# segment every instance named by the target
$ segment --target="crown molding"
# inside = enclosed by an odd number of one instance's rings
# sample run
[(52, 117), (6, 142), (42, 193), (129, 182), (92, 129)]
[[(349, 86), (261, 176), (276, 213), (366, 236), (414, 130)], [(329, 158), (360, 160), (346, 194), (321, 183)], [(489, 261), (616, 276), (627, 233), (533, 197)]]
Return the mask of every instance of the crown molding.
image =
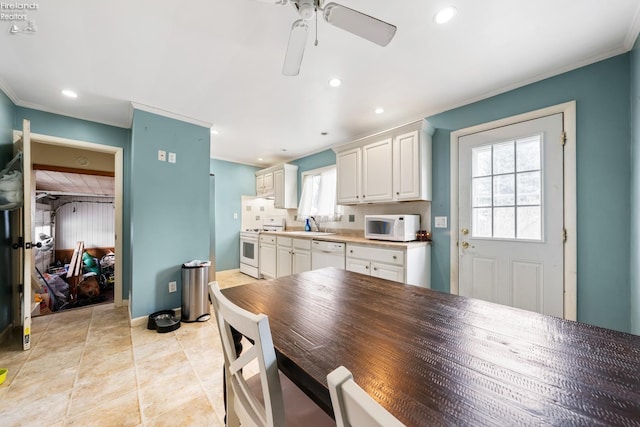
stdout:
[(130, 104), (130, 120), (131, 126), (133, 123), (133, 114), (134, 110), (139, 110), (147, 112), (169, 118), (188, 123), (203, 127), (210, 129), (213, 125), (213, 123), (208, 122), (182, 115), (158, 108), (132, 101)]
[(634, 17), (627, 33), (627, 35), (624, 41), (624, 46), (627, 51), (632, 50), (640, 33), (640, 4), (639, 4), (635, 13)]

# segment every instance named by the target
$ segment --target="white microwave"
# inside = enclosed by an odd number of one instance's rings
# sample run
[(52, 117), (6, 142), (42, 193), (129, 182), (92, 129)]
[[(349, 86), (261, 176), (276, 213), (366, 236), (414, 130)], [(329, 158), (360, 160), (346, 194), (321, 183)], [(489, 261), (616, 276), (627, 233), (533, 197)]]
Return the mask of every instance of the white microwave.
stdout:
[(370, 239), (394, 241), (399, 241), (403, 242), (417, 240), (416, 233), (420, 228), (420, 215), (410, 214), (412, 215), (366, 215), (364, 224), (365, 238)]

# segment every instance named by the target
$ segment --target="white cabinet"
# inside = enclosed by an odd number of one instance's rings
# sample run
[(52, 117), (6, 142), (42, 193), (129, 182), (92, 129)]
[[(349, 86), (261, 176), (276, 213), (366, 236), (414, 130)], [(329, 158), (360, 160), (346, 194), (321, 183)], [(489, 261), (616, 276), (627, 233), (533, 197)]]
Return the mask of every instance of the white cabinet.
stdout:
[(334, 149), (336, 153), (337, 173), (337, 204), (380, 203), (387, 203), (395, 201), (431, 200), (431, 137), (435, 129), (425, 122), (405, 126)]
[(393, 199), (392, 172), (392, 138), (388, 138), (366, 145), (362, 149), (362, 196), (361, 201), (365, 203), (390, 201)]
[(280, 277), (303, 272), (311, 270), (311, 239), (301, 239), (277, 236), (277, 277)]
[(384, 248), (377, 245), (347, 244), (346, 265), (346, 270), (403, 283), (412, 284), (425, 287), (430, 287), (430, 247), (425, 244), (419, 244), (404, 248)]
[(259, 265), (260, 275), (261, 275), (267, 278), (276, 278), (277, 266), (276, 262), (277, 258), (276, 247), (276, 236), (272, 235), (264, 235), (260, 234), (260, 248)]
[(297, 174), (298, 166), (287, 164), (283, 164), (278, 166), (273, 167), (256, 172), (256, 195), (262, 197), (274, 199), (274, 207), (284, 209), (288, 209), (297, 208)]

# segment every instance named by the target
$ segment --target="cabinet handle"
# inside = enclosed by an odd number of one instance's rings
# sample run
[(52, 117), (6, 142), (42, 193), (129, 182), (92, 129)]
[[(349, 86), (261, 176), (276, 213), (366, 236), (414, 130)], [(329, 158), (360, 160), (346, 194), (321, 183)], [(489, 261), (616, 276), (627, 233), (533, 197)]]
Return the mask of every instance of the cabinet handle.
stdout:
[(401, 193), (397, 192), (396, 191), (396, 195), (399, 195)]
[(369, 269), (369, 266), (365, 266), (365, 269)]
[(353, 253), (353, 250), (350, 250), (350, 253)]
[(359, 195), (357, 195), (356, 198), (359, 199)]
[(397, 256), (394, 255), (393, 258), (394, 260), (397, 259)]
[(364, 198), (367, 196), (365, 195), (361, 196)]
[(373, 270), (376, 271), (378, 270), (377, 267), (374, 267)]

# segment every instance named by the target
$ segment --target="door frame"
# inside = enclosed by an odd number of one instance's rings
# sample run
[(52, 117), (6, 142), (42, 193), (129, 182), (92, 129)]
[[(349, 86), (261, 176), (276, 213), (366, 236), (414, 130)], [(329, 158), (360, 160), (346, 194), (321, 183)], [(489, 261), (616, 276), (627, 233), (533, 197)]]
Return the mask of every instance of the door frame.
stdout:
[(567, 237), (563, 250), (564, 256), (564, 318), (570, 320), (577, 320), (577, 215), (576, 190), (577, 186), (576, 165), (576, 101), (565, 103), (486, 123), (454, 131), (450, 134), (450, 293), (459, 295), (459, 282), (458, 278), (459, 266), (458, 235), (459, 222), (458, 213), (459, 204), (458, 200), (459, 190), (459, 148), (458, 141), (460, 137), (543, 117), (559, 113), (563, 113), (563, 125), (566, 136), (564, 151), (564, 166), (563, 170), (564, 188), (564, 226)]
[[(58, 137), (48, 135), (31, 133), (31, 140), (40, 143), (79, 149), (90, 151), (108, 153), (114, 155), (114, 177), (115, 195), (114, 199), (115, 211), (115, 251), (116, 255), (115, 259), (114, 296), (114, 305), (120, 308), (123, 304), (123, 258), (122, 254), (123, 244), (122, 238), (123, 234), (123, 154), (123, 148), (95, 143)], [(14, 133), (14, 142), (21, 137), (22, 132), (16, 130)]]

